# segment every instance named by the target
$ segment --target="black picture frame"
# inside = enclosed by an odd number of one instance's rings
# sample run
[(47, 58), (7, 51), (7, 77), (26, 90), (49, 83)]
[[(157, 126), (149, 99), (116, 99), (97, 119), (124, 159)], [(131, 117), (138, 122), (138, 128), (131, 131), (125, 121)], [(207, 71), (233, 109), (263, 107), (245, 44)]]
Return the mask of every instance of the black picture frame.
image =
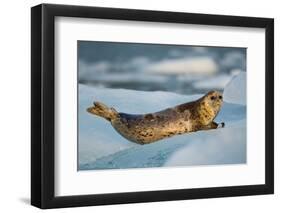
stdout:
[[(270, 194), (274, 193), (274, 20), (270, 18), (264, 18), (233, 16), (201, 14), (172, 12), (107, 8), (97, 7), (75, 6), (46, 4), (42, 4), (31, 8), (31, 124), (31, 204), (42, 209), (51, 208), (129, 203), (162, 201), (203, 198), (215, 198), (219, 197)], [(257, 185), (231, 186), (203, 188), (137, 192), (104, 194), (63, 196), (55, 197), (54, 192), (55, 187), (54, 152), (55, 148), (54, 144), (55, 134), (55, 103), (54, 46), (54, 21), (57, 16), (69, 17), (92, 18), (170, 23), (195, 24), (206, 25), (229, 26), (256, 28), (264, 28), (266, 33), (265, 64), (266, 105), (265, 152), (265, 184)]]

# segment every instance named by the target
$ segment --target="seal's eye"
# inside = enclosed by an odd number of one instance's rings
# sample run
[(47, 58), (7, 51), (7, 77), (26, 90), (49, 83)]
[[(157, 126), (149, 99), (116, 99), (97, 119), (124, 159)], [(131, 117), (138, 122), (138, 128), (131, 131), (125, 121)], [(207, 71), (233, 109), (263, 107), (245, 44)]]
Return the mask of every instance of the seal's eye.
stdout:
[(222, 99), (222, 96), (220, 94), (219, 99)]
[(215, 100), (215, 96), (211, 96), (210, 100), (211, 98), (211, 100)]

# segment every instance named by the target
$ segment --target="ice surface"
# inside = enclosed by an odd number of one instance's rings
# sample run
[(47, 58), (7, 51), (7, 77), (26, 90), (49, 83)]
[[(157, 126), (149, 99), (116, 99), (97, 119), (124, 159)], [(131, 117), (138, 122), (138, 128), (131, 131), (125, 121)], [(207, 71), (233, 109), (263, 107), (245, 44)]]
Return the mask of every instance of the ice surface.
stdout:
[(201, 95), (189, 96), (189, 97), (167, 92), (146, 92), (121, 89), (106, 89), (96, 88), (79, 84), (79, 165), (89, 162), (92, 162), (99, 158), (119, 151), (128, 148), (139, 145), (130, 142), (124, 138), (114, 130), (110, 123), (103, 119), (88, 113), (86, 109), (93, 104), (93, 101), (100, 101), (109, 106), (113, 106), (117, 111), (122, 112), (137, 114), (159, 111), (159, 109), (162, 109), (198, 98)]
[(189, 140), (190, 142), (181, 149), (172, 154), (169, 158), (164, 165), (167, 166), (181, 166), (204, 165), (233, 164), (238, 164), (246, 162), (246, 129), (245, 122), (241, 122), (239, 125), (228, 127), (221, 129), (214, 130), (207, 132), (199, 132), (196, 134), (190, 135)]
[(146, 145), (140, 145), (132, 143), (118, 134), (106, 120), (90, 114), (86, 112), (86, 108), (92, 105), (92, 101), (101, 101), (109, 106), (113, 106), (117, 111), (135, 114), (153, 112), (169, 107), (194, 100), (203, 95), (196, 95), (188, 96), (165, 92), (148, 92), (120, 89), (103, 89), (79, 85), (79, 170), (103, 169), (124, 168), (137, 168), (167, 166), (211, 165), (218, 164), (234, 164), (246, 162), (246, 112), (245, 99), (243, 102), (243, 91), (236, 92), (247, 87), (240, 84), (246, 83), (246, 75), (240, 74), (229, 83), (224, 92), (224, 104), (215, 121), (220, 122), (225, 122), (226, 126), (220, 129), (206, 131), (202, 131), (176, 136), (162, 140), (158, 142)]

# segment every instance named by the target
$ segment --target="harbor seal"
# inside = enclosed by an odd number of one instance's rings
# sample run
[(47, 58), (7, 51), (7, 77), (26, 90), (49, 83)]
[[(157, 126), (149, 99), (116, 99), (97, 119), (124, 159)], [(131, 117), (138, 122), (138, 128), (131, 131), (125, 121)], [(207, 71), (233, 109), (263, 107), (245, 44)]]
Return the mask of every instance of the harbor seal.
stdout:
[(217, 91), (210, 91), (198, 100), (182, 104), (177, 106), (153, 113), (143, 114), (129, 114), (118, 112), (113, 108), (109, 108), (104, 104), (100, 102), (94, 102), (94, 105), (88, 108), (87, 111), (92, 114), (99, 116), (108, 120), (117, 132), (130, 141), (140, 144), (148, 144), (174, 135), (204, 130), (215, 129), (219, 127), (224, 127), (224, 123), (218, 124), (213, 121), (219, 112), (223, 102), (223, 98), (221, 93)]

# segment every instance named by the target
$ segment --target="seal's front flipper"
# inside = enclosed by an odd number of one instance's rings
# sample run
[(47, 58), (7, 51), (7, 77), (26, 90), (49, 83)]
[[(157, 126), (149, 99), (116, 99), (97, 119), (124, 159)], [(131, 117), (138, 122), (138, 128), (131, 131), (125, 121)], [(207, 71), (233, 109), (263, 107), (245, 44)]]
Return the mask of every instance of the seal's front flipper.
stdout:
[(216, 128), (224, 128), (225, 127), (225, 123), (223, 122), (217, 125), (219, 126)]
[(225, 127), (225, 123), (224, 122), (220, 123), (219, 124), (213, 121), (211, 124), (212, 128), (212, 129), (223, 128)]
[(222, 128), (226, 125), (225, 124), (224, 122), (220, 123), (219, 124), (213, 121), (214, 122), (212, 122), (209, 124), (202, 127), (201, 130), (206, 130), (215, 129)]
[(108, 107), (104, 104), (100, 102), (94, 102), (94, 106), (87, 108), (87, 110), (88, 112), (104, 118), (109, 121), (111, 121), (117, 117), (118, 113), (114, 108), (110, 108)]

